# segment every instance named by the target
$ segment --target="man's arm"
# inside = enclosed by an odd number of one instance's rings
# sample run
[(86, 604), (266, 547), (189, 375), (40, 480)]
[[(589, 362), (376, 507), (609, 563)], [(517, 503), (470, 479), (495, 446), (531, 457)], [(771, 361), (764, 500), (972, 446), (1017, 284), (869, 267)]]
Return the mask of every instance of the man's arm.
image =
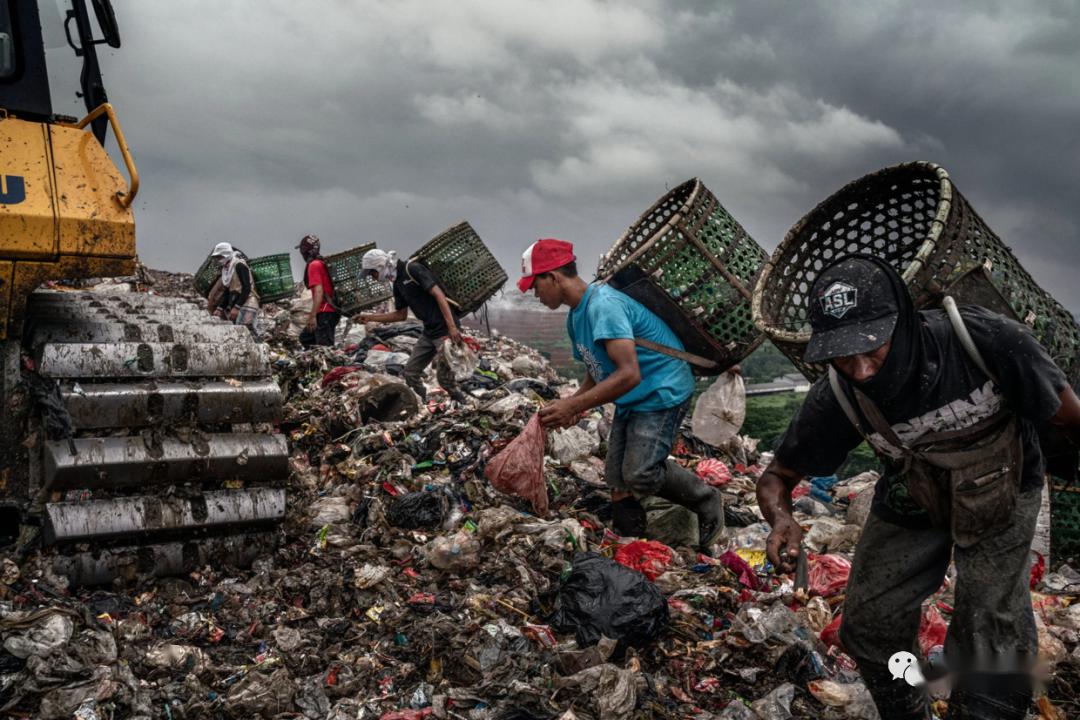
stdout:
[(321, 284), (316, 284), (312, 289), (312, 304), (307, 324), (307, 329), (314, 331), (317, 325), (317, 317), (318, 309), (322, 304), (324, 296), (323, 288)]
[(541, 423), (547, 427), (567, 427), (575, 423), (582, 412), (618, 399), (637, 386), (641, 380), (640, 369), (638, 365), (635, 342), (631, 339), (620, 338), (605, 341), (605, 348), (616, 369), (601, 382), (589, 384), (590, 376), (575, 395), (545, 405), (540, 411)]
[(385, 323), (400, 322), (406, 320), (408, 311), (406, 307), (401, 309), (382, 313), (374, 313), (368, 314), (362, 313), (356, 317), (356, 321), (361, 323), (372, 322)]
[(1050, 419), (1050, 423), (1061, 428), (1063, 432), (1074, 445), (1080, 448), (1080, 400), (1070, 386), (1066, 386), (1061, 392), (1059, 396), (1061, 403), (1059, 409)]
[(801, 474), (783, 465), (774, 459), (766, 469), (757, 483), (756, 492), (759, 507), (771, 528), (766, 547), (768, 558), (780, 572), (793, 572), (803, 536), (802, 530), (793, 517), (792, 491), (803, 478)]
[(448, 329), (448, 335), (454, 344), (460, 344), (462, 339), (445, 294), (441, 288), (435, 285), (428, 291), (435, 299)]

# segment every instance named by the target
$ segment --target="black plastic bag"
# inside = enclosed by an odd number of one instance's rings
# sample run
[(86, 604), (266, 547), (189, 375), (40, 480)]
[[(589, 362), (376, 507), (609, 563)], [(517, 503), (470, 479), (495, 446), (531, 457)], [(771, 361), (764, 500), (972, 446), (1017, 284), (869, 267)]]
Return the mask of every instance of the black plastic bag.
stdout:
[(402, 528), (409, 529), (432, 528), (442, 523), (445, 515), (447, 503), (445, 498), (441, 493), (425, 492), (413, 492), (397, 497), (386, 512), (386, 519), (392, 525)]
[(666, 599), (659, 589), (643, 575), (595, 553), (575, 553), (570, 574), (560, 588), (551, 624), (562, 632), (574, 631), (578, 645), (583, 648), (595, 645), (603, 635), (618, 642), (617, 653), (629, 646), (641, 647), (653, 641), (670, 621)]

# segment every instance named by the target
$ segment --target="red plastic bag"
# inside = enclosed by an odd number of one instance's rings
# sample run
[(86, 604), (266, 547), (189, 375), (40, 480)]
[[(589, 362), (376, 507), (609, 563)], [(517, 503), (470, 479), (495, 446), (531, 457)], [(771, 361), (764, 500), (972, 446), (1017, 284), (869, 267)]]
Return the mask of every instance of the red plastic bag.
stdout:
[(843, 591), (846, 586), (851, 569), (851, 562), (842, 556), (827, 554), (807, 557), (811, 564), (808, 575), (808, 589), (811, 595), (819, 595), (823, 597), (829, 597)]
[(330, 385), (340, 380), (344, 377), (361, 369), (357, 366), (340, 366), (332, 369), (324, 375), (321, 381), (321, 387), (325, 388)]
[(433, 708), (427, 707), (419, 710), (413, 709), (409, 709), (397, 710), (385, 713), (380, 718), (380, 720), (422, 720), (433, 713)]
[(768, 585), (758, 577), (752, 566), (734, 552), (729, 550), (723, 553), (717, 560), (724, 566), (733, 572), (738, 578), (741, 584), (754, 590), (761, 591), (767, 590)]
[(531, 502), (534, 512), (539, 516), (546, 515), (548, 508), (548, 496), (543, 473), (544, 459), (545, 433), (537, 414), (533, 415), (520, 435), (513, 440), (487, 464), (484, 474), (487, 480), (499, 491), (527, 499)]
[(722, 461), (712, 458), (705, 458), (698, 463), (695, 468), (696, 475), (709, 485), (720, 486), (727, 484), (732, 478), (729, 468)]
[(928, 655), (932, 649), (938, 646), (944, 646), (948, 625), (938, 608), (933, 604), (928, 604), (922, 612), (918, 637), (920, 650), (924, 657)]
[(652, 582), (665, 571), (671, 562), (673, 557), (672, 550), (666, 545), (657, 541), (636, 540), (620, 547), (613, 556), (615, 561), (627, 567), (641, 572)]
[(822, 642), (829, 646), (834, 646), (843, 650), (839, 635), (839, 631), (842, 620), (842, 613), (839, 613), (829, 625), (823, 630), (819, 636)]
[(1036, 558), (1031, 567), (1029, 589), (1034, 589), (1042, 580), (1045, 575), (1046, 567), (1045, 557), (1040, 553), (1036, 551), (1032, 551)]

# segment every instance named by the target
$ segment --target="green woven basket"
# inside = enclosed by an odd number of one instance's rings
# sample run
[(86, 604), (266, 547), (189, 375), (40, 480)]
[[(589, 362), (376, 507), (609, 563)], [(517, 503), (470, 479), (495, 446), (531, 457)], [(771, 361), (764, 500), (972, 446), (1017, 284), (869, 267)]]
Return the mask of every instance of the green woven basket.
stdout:
[(260, 257), (248, 261), (248, 265), (254, 278), (255, 286), (261, 304), (294, 297), (297, 289), (296, 282), (293, 277), (290, 256), (288, 252)]
[(768, 256), (697, 178), (683, 183), (662, 197), (635, 222), (600, 260), (598, 279), (638, 300), (664, 320), (680, 338), (687, 351), (718, 363), (708, 371), (692, 365), (698, 374), (716, 374), (740, 362), (762, 342), (763, 336), (752, 321), (750, 305), (754, 280)]
[(194, 288), (202, 297), (207, 298), (214, 284), (220, 276), (221, 272), (220, 267), (213, 256), (208, 256), (196, 272), (193, 279)]
[(471, 226), (465, 221), (441, 233), (423, 246), (412, 258), (420, 260), (432, 270), (447, 296), (456, 303), (461, 314), (468, 314), (476, 311), (504, 285), (508, 276)]
[(367, 251), (376, 248), (375, 243), (370, 243), (323, 258), (334, 289), (334, 302), (343, 314), (352, 314), (387, 300), (393, 295), (390, 284), (374, 281), (362, 271), (362, 257)]
[(804, 374), (813, 380), (825, 373), (825, 366), (803, 363), (802, 356), (810, 336), (808, 320), (809, 291), (817, 275), (836, 258), (855, 253), (870, 254), (887, 260), (901, 273), (918, 308), (935, 307), (946, 293), (954, 296), (958, 303), (982, 304), (1011, 315), (1032, 327), (1037, 337), (1075, 387), (1080, 378), (1080, 327), (1070, 313), (1036, 284), (1016, 258), (960, 194), (943, 168), (929, 162), (913, 162), (886, 168), (856, 180), (821, 203), (791, 228), (764, 268), (754, 292), (754, 321)]
[(1060, 562), (1066, 562), (1072, 565), (1080, 558), (1080, 488), (1056, 485), (1051, 485), (1051, 565), (1056, 567)]

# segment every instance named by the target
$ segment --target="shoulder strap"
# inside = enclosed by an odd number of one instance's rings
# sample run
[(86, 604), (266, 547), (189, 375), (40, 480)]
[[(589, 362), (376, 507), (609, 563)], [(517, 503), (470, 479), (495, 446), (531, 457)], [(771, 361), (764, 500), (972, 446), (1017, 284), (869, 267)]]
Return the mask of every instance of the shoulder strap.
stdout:
[(970, 335), (953, 297), (945, 296), (943, 300), (943, 304), (953, 329), (964, 350), (977, 367), (989, 378), (997, 384), (997, 378), (989, 369), (985, 363), (978, 349)]
[(834, 396), (844, 413), (860, 435), (865, 438), (867, 434), (862, 427), (860, 420), (844, 390), (841, 381), (835, 368), (830, 363), (828, 371), (829, 384)]
[(672, 357), (679, 359), (701, 368), (708, 370), (714, 369), (718, 367), (718, 363), (700, 356), (649, 340), (643, 338), (635, 337), (634, 341), (637, 346)]

